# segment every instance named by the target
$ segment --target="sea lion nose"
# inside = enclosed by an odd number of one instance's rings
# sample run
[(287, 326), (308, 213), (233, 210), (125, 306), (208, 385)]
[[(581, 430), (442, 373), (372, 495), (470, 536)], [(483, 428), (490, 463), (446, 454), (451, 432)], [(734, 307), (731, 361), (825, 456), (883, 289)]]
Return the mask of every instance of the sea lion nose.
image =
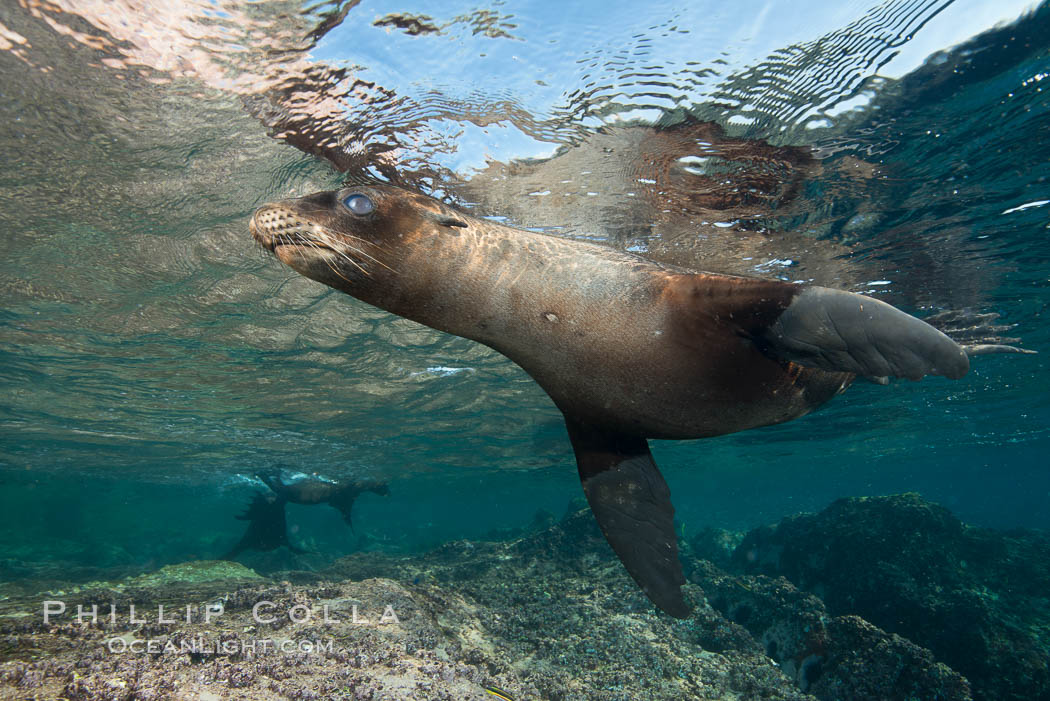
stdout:
[(269, 225), (272, 221), (273, 216), (270, 207), (262, 207), (254, 212), (249, 222), (249, 230), (253, 238), (261, 245), (272, 252), (274, 249), (274, 240), (271, 234)]

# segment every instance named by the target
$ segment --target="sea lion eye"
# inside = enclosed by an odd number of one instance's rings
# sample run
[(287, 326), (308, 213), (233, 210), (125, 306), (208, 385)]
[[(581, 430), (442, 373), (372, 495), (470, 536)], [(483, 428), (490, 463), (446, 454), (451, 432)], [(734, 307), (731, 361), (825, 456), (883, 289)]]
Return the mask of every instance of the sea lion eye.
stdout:
[(350, 211), (357, 215), (366, 215), (370, 213), (374, 210), (374, 204), (367, 196), (357, 193), (349, 195), (342, 200), (343, 205)]

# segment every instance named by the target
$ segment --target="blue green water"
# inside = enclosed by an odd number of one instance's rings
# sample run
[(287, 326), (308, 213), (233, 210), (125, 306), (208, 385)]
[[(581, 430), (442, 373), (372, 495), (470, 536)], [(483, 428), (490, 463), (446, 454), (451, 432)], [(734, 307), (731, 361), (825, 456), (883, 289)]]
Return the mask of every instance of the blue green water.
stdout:
[[(332, 187), (343, 177), (320, 160), (266, 134), (310, 133), (374, 176), (393, 166), (407, 181), (484, 215), (654, 254), (684, 239), (691, 255), (741, 232), (760, 231), (773, 242), (765, 258), (733, 253), (736, 269), (871, 292), (920, 315), (955, 307), (997, 312), (1032, 355), (980, 356), (965, 379), (855, 386), (821, 411), (792, 423), (709, 440), (653, 443), (685, 532), (707, 526), (739, 530), (823, 507), (836, 497), (918, 491), (974, 525), (1050, 528), (1050, 324), (1050, 7), (1020, 3), (715, 5), (579, 3), (555, 14), (545, 3), (495, 3), (489, 6), (363, 3), (313, 45), (304, 38), (320, 17), (294, 3), (225, 3), (172, 9), (171, 26), (117, 4), (29, 11), (8, 3), (0, 13), (0, 163), (3, 309), (0, 324), (0, 578), (53, 576), (52, 567), (152, 569), (167, 563), (220, 556), (236, 541), (243, 524), (233, 519), (259, 485), (250, 476), (264, 466), (390, 481), (390, 497), (361, 496), (351, 534), (332, 510), (292, 507), (293, 538), (319, 553), (317, 563), (360, 548), (406, 551), (525, 525), (540, 508), (560, 515), (581, 489), (558, 410), (523, 372), (490, 350), (383, 313), (297, 276), (254, 247), (246, 220), (262, 202)], [(650, 167), (587, 151), (595, 134), (629, 143), (629, 131), (671, 127), (690, 120), (715, 122), (736, 140), (802, 148), (812, 156), (795, 196), (755, 197), (747, 207), (667, 221), (662, 210), (628, 205)], [(555, 156), (568, 173), (603, 168), (596, 195), (558, 190), (540, 196), (527, 179), (493, 175), (512, 160)], [(429, 15), (437, 31), (414, 36), (378, 20), (394, 12)]]

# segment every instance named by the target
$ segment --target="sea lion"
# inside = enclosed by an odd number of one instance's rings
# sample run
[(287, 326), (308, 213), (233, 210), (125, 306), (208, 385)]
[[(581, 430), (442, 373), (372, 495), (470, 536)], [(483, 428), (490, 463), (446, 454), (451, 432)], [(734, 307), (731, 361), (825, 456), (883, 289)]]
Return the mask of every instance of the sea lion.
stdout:
[(347, 524), (353, 529), (351, 513), (353, 505), (359, 495), (366, 491), (385, 496), (389, 494), (389, 488), (385, 483), (370, 481), (333, 480), (316, 474), (308, 474), (275, 468), (258, 472), (256, 476), (262, 481), (283, 501), (304, 505), (310, 505), (326, 503), (339, 510)]
[(595, 244), (511, 228), (474, 217), (420, 193), (371, 182), (269, 204), (255, 212), (249, 226), (254, 239), (297, 272), (392, 313), (485, 344), (516, 362), (541, 385), (564, 414), (584, 491), (602, 531), (632, 577), (656, 606), (675, 617), (687, 617), (669, 490), (649, 451), (648, 438), (682, 439), (708, 437), (790, 420), (808, 413), (845, 389), (856, 376), (920, 378), (930, 373), (958, 379), (969, 370), (967, 354), (954, 341), (927, 324), (879, 300), (842, 291), (762, 279), (704, 273), (658, 264)]
[(375, 481), (337, 481), (315, 474), (308, 474), (277, 468), (261, 470), (255, 475), (273, 492), (269, 494), (257, 493), (242, 514), (236, 519), (249, 521), (249, 525), (240, 541), (222, 559), (232, 560), (242, 551), (250, 549), (264, 551), (273, 550), (283, 546), (298, 554), (308, 552), (293, 545), (288, 538), (286, 512), (285, 508), (287, 503), (310, 505), (326, 503), (339, 510), (347, 524), (353, 529), (351, 514), (354, 502), (361, 493), (368, 491), (384, 496), (390, 494), (387, 484)]

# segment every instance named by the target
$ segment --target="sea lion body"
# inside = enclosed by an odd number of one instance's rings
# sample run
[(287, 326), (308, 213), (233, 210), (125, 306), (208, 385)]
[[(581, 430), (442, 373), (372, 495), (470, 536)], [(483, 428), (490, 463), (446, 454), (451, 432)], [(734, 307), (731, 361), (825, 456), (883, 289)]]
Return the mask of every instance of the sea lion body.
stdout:
[(856, 375), (920, 378), (928, 373), (960, 378), (969, 369), (966, 354), (953, 341), (926, 324), (878, 300), (841, 291), (768, 280), (696, 272), (661, 265), (595, 244), (521, 230), (469, 216), (422, 194), (383, 184), (366, 184), (267, 205), (256, 212), (249, 227), (257, 241), (298, 272), (397, 315), (488, 345), (517, 363), (539, 383), (563, 412), (586, 496), (603, 531), (631, 575), (660, 609), (677, 616), (687, 615), (669, 491), (649, 452), (647, 438), (702, 438), (790, 420), (808, 413), (847, 387)]
[(312, 505), (324, 503), (330, 500), (341, 488), (338, 483), (319, 476), (279, 469), (258, 472), (257, 477), (263, 482), (281, 499), (288, 502), (303, 505)]
[(328, 504), (339, 511), (348, 525), (352, 526), (352, 508), (358, 496), (367, 491), (386, 497), (390, 491), (385, 483), (371, 480), (346, 480), (338, 481), (319, 475), (274, 468), (260, 471), (256, 476), (273, 491), (282, 503), (287, 502), (302, 505)]
[[(586, 422), (653, 438), (697, 438), (718, 435), (796, 418), (817, 407), (850, 382), (850, 377), (790, 366), (765, 355), (751, 339), (750, 327), (763, 316), (774, 317), (789, 300), (763, 281), (718, 276), (696, 277), (632, 258), (622, 258), (593, 243), (582, 245), (532, 234), (514, 254), (503, 254), (492, 264), (479, 279), (479, 297), (485, 300), (473, 328), (463, 335), (491, 346), (521, 366), (545, 389), (561, 410)], [(499, 250), (515, 248), (505, 242), (515, 231), (487, 224), (463, 233), (476, 239), (467, 248), (488, 243)], [(753, 314), (740, 311), (753, 305)]]
[[(718, 435), (797, 418), (822, 404), (850, 383), (850, 374), (805, 368), (770, 357), (753, 342), (753, 333), (768, 326), (790, 303), (795, 291), (781, 282), (720, 275), (700, 275), (653, 263), (594, 244), (515, 229), (447, 210), (444, 205), (415, 192), (373, 186), (367, 190), (384, 215), (359, 224), (353, 259), (365, 270), (329, 268), (333, 253), (293, 243), (275, 246), (275, 253), (290, 267), (387, 311), (490, 346), (518, 364), (540, 384), (562, 410), (596, 424), (655, 438), (697, 438)], [(279, 221), (285, 232), (319, 223), (324, 229), (339, 230), (346, 222), (326, 220), (330, 192), (261, 209), (253, 220), (255, 232), (274, 231), (270, 222)], [(442, 225), (451, 215), (467, 226)]]

